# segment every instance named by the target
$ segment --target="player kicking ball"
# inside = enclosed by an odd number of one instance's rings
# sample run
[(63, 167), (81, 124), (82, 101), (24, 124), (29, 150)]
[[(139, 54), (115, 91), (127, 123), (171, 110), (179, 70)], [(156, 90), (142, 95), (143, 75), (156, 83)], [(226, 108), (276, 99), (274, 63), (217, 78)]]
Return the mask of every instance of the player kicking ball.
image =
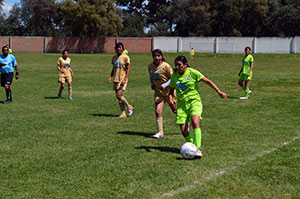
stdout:
[(241, 86), (245, 93), (246, 94), (242, 97), (239, 98), (245, 100), (249, 98), (252, 92), (249, 88), (249, 84), (251, 79), (252, 79), (252, 74), (253, 64), (254, 60), (252, 55), (249, 53), (251, 53), (251, 49), (250, 47), (246, 47), (245, 50), (245, 55), (243, 58), (243, 66), (242, 66), (240, 71), (238, 74), (239, 78), (238, 85)]
[[(201, 140), (201, 135), (200, 122), (202, 111), (202, 103), (198, 88), (198, 83), (201, 81), (206, 83), (218, 93), (220, 97), (225, 99), (227, 98), (227, 94), (223, 92), (210, 80), (198, 71), (189, 67), (187, 60), (185, 56), (178, 56), (175, 60), (175, 66), (177, 71), (172, 74), (170, 85), (170, 91), (169, 95), (170, 101), (170, 105), (173, 111), (177, 113), (176, 120), (176, 124), (180, 124), (180, 129), (186, 141), (194, 143), (198, 149), (196, 155), (198, 157), (202, 157)], [(188, 124), (190, 120), (192, 123), (194, 138), (190, 134), (186, 127)], [(174, 90), (176, 90), (177, 98), (177, 108), (175, 103), (173, 103)]]

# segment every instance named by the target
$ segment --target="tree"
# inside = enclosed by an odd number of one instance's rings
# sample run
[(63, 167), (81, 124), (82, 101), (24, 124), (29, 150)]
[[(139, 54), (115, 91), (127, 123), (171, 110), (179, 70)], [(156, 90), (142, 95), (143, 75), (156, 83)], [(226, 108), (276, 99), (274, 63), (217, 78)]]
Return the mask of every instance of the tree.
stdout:
[(65, 26), (64, 30), (69, 29), (73, 37), (74, 36), (92, 37), (103, 36), (118, 36), (122, 27), (122, 20), (117, 13), (117, 8), (115, 5), (115, 1), (111, 0), (79, 0), (75, 2), (71, 0), (66, 0), (61, 3), (61, 11), (64, 17), (63, 26)]

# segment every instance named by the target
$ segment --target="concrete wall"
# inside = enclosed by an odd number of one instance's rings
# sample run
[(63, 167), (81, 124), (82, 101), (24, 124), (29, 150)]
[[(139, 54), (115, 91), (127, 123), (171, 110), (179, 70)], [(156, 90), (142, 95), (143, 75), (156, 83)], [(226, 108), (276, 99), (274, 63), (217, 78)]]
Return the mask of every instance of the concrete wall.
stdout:
[(191, 48), (194, 48), (195, 52), (208, 53), (243, 53), (246, 46), (250, 46), (253, 53), (300, 53), (300, 37), (287, 38), (273, 37), (153, 37), (153, 48), (158, 48), (165, 52), (189, 52)]

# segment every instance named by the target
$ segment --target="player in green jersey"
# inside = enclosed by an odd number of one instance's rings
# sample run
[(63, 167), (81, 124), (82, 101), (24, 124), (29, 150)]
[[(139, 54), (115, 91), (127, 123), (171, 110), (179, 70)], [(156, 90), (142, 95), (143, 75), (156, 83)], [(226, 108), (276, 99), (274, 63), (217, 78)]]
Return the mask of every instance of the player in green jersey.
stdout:
[(249, 84), (252, 77), (253, 61), (254, 61), (253, 56), (249, 53), (251, 53), (251, 49), (250, 47), (246, 47), (245, 50), (245, 55), (243, 58), (243, 66), (242, 66), (240, 71), (238, 74), (239, 78), (240, 77), (238, 82), (239, 86), (241, 86), (245, 93), (245, 95), (239, 99), (247, 99), (250, 97), (251, 91), (249, 88)]
[[(227, 98), (227, 94), (223, 92), (210, 80), (203, 75), (198, 71), (189, 67), (187, 60), (185, 56), (178, 56), (175, 60), (176, 73), (175, 71), (171, 78), (169, 98), (170, 98), (170, 105), (173, 111), (177, 113), (176, 124), (180, 124), (180, 129), (184, 137), (187, 142), (193, 142), (198, 149), (196, 156), (202, 157), (201, 141), (201, 137), (200, 122), (202, 111), (202, 103), (200, 95), (198, 89), (198, 84), (201, 80), (211, 87), (219, 94), (221, 98)], [(194, 138), (190, 135), (187, 129), (188, 123), (191, 119), (194, 134)], [(177, 107), (173, 100), (174, 90), (176, 90), (177, 98)]]

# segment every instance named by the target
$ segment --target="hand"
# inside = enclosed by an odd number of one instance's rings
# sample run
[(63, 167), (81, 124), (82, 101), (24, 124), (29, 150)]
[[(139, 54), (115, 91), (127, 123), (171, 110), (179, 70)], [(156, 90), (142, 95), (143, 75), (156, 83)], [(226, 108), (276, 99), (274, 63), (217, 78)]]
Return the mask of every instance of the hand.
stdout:
[(250, 76), (249, 72), (248, 74), (247, 72), (247, 77)]
[(238, 75), (239, 77), (241, 74), (241, 72), (239, 72)]
[(177, 112), (177, 103), (173, 102), (174, 103), (170, 103), (169, 105), (172, 111), (172, 112), (176, 114)]
[(74, 73), (72, 71), (71, 76), (72, 74), (72, 78), (74, 78)]
[(164, 89), (162, 85), (160, 85), (159, 88), (161, 90), (163, 90)]
[(63, 74), (65, 72), (61, 70), (59, 70), (61, 71), (59, 72)]
[(3, 66), (7, 65), (7, 63), (1, 63), (1, 66)]
[(120, 85), (123, 86), (126, 82), (128, 80), (123, 79)]
[(111, 81), (111, 77), (109, 77), (107, 81), (107, 82), (109, 85)]
[(221, 91), (218, 91), (219, 96), (222, 98), (227, 99), (227, 96), (229, 96), (225, 93)]
[(156, 86), (155, 88), (155, 85), (152, 85), (151, 88), (153, 90), (155, 90)]
[(19, 79), (19, 75), (16, 74), (15, 77), (17, 79)]

